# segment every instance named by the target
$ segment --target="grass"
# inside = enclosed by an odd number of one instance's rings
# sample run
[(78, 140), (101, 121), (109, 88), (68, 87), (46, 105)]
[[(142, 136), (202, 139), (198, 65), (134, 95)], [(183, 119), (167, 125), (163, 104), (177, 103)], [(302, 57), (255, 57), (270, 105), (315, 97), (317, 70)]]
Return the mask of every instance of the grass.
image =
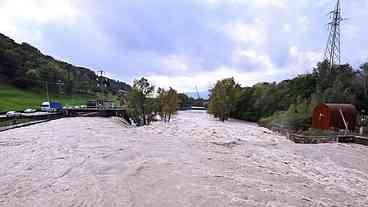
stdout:
[[(27, 108), (32, 108), (39, 109), (42, 102), (47, 101), (46, 93), (42, 92), (38, 92), (35, 90), (22, 90), (10, 85), (4, 84), (0, 84), (0, 112), (13, 111), (21, 111)], [(50, 100), (59, 102), (63, 105), (72, 105), (70, 106), (79, 105), (85, 105), (87, 101), (91, 99), (95, 99), (95, 97), (87, 95), (78, 95), (70, 96), (55, 94), (50, 94)]]

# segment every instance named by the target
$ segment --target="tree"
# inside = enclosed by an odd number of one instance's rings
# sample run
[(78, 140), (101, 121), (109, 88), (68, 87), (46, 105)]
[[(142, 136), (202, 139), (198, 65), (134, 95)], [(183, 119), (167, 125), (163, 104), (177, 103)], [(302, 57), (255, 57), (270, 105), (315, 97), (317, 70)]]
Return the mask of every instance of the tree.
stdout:
[(240, 96), (240, 92), (241, 90), (240, 85), (235, 82), (234, 78), (228, 78), (217, 82), (214, 88), (210, 90), (211, 94), (209, 100), (209, 112), (222, 121), (228, 120), (229, 119), (231, 114), (237, 108), (235, 107)]
[(162, 118), (165, 122), (171, 120), (172, 115), (176, 113), (177, 109), (178, 101), (178, 96), (177, 91), (173, 89), (170, 87), (171, 88), (167, 91), (161, 88), (158, 89), (159, 98), (160, 102), (160, 114)]
[(190, 97), (183, 93), (179, 93), (178, 96), (178, 104), (180, 109), (188, 109), (192, 107), (194, 100), (192, 97)]
[(148, 125), (152, 119), (152, 115), (155, 111), (155, 107), (152, 107), (153, 102), (151, 101), (152, 97), (151, 97), (154, 91), (154, 86), (151, 85), (148, 81), (148, 80), (143, 77), (143, 78), (134, 81), (133, 88), (129, 93), (128, 98), (128, 111), (136, 124), (139, 126), (142, 125)]
[(364, 95), (367, 96), (368, 96), (368, 63), (365, 63), (360, 66), (361, 71), (361, 75), (363, 79)]

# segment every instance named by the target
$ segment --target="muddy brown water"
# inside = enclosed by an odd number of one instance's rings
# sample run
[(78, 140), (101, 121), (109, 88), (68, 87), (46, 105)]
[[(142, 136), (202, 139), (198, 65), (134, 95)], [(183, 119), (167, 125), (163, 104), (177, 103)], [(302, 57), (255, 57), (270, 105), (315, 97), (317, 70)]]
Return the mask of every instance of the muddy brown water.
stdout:
[(180, 206), (299, 206), (368, 206), (368, 148), (364, 146), (341, 144), (299, 145), (256, 125), (238, 121), (220, 122), (199, 111), (179, 112), (172, 123), (155, 123), (151, 126), (136, 128), (126, 128), (119, 121), (109, 118), (67, 118), (0, 133), (0, 206)]

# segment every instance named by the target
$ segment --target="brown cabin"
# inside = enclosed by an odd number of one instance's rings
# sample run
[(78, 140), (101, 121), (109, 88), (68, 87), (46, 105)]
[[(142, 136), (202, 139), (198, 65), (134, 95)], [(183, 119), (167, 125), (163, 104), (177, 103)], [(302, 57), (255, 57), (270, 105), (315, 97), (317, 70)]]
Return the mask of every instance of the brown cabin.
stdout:
[(358, 113), (354, 105), (350, 104), (328, 104), (322, 103), (315, 107), (313, 114), (312, 123), (312, 128), (321, 129), (331, 129), (335, 130), (340, 129), (346, 129), (345, 122), (348, 127), (348, 129), (352, 131), (355, 130), (357, 119)]

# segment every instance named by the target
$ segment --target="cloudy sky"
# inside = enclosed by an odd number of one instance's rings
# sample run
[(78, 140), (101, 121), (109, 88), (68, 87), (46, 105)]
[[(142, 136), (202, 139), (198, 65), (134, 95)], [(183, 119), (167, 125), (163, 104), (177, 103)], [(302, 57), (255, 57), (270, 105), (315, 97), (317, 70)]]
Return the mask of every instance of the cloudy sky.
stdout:
[[(109, 76), (131, 83), (135, 78), (145, 76), (157, 86), (172, 86), (182, 91), (193, 91), (196, 85), (201, 90), (206, 90), (219, 79), (232, 76), (243, 85), (248, 86), (261, 81), (280, 81), (308, 71), (322, 58), (328, 34), (327, 29), (328, 13), (334, 6), (337, 0), (159, 0), (0, 0), (0, 32), (20, 42), (28, 42), (37, 47), (44, 53), (76, 65), (105, 70)], [(368, 60), (368, 30), (366, 26), (368, 15), (368, 0), (351, 0), (343, 2), (343, 16), (349, 19), (343, 24), (343, 62), (348, 62), (357, 67), (361, 63)]]

